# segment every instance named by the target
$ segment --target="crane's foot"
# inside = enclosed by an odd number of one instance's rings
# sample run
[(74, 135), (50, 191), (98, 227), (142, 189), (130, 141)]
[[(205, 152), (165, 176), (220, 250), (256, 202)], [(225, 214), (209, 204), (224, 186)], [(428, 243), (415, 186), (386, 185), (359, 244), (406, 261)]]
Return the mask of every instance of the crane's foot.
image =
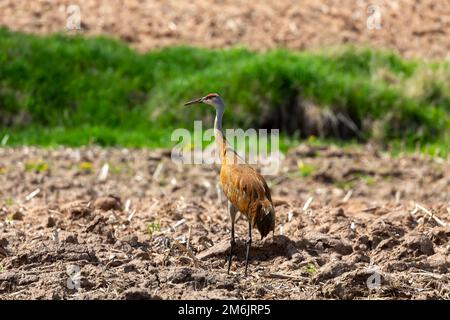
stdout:
[(250, 248), (252, 241), (251, 235), (248, 239), (247, 237), (246, 244), (246, 258), (245, 273), (245, 277), (247, 277), (248, 272), (248, 268), (249, 254)]
[(229, 274), (230, 273), (231, 263), (232, 259), (233, 249), (236, 243), (234, 239), (233, 238), (230, 242), (230, 248), (228, 260), (228, 269), (227, 273)]

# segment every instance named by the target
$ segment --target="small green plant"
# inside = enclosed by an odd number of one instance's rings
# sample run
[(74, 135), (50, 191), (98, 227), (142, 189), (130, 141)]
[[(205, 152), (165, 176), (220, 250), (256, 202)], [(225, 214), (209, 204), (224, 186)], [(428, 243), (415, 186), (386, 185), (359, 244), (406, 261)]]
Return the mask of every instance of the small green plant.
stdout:
[(150, 236), (154, 235), (152, 234), (161, 230), (160, 222), (158, 221), (154, 221), (150, 223), (148, 223), (147, 227), (147, 231)]
[(369, 175), (364, 175), (360, 177), (361, 181), (368, 186), (370, 186), (374, 184), (375, 184), (376, 181), (374, 177)]
[(7, 216), (4, 221), (5, 221), (6, 224), (12, 224), (14, 219), (13, 220), (13, 215), (11, 214)]
[(0, 273), (4, 272), (4, 268), (3, 265), (0, 264)]
[(312, 135), (309, 135), (307, 139), (308, 143), (313, 144), (318, 143), (316, 142), (320, 142), (316, 136)]
[(28, 172), (34, 171), (35, 172), (41, 173), (49, 170), (49, 165), (46, 163), (42, 161), (39, 161), (35, 162), (27, 162), (25, 165), (25, 170)]
[(7, 198), (4, 200), (4, 204), (7, 206), (10, 206), (14, 204), (14, 200), (11, 198)]
[(317, 269), (315, 265), (311, 263), (310, 262), (307, 266), (307, 270), (306, 270), (309, 275), (312, 276), (317, 272)]
[(119, 165), (111, 165), (110, 163), (110, 168), (112, 173), (116, 175), (117, 175), (121, 174), (124, 170), (124, 167), (123, 167)]
[(168, 181), (164, 178), (160, 178), (159, 183), (160, 186), (163, 187), (168, 185)]
[(79, 165), (79, 169), (86, 172), (91, 172), (93, 168), (93, 164), (90, 162), (81, 162)]
[(303, 177), (308, 177), (316, 171), (316, 167), (310, 164), (307, 164), (302, 161), (301, 160), (298, 166), (299, 168), (299, 174)]
[(355, 181), (353, 180), (348, 181), (342, 180), (341, 181), (337, 181), (334, 183), (336, 187), (345, 191), (347, 191), (354, 188), (355, 184)]

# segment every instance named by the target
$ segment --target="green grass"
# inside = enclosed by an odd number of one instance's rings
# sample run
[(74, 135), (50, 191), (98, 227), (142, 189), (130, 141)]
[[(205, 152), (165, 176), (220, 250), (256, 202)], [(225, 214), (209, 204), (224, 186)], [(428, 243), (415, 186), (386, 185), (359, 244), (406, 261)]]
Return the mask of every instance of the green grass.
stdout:
[[(62, 144), (76, 146), (90, 144), (138, 147), (170, 147), (176, 143), (169, 140), (173, 129), (183, 127), (192, 131), (194, 119), (206, 120), (204, 126), (212, 126), (213, 111), (206, 107), (182, 107), (183, 102), (210, 92), (220, 92), (228, 106), (224, 119), (224, 126), (230, 128), (280, 128), (285, 138), (282, 148), (287, 148), (290, 140), (304, 137), (301, 126), (294, 134), (284, 126), (287, 119), (280, 117), (284, 113), (293, 118), (298, 101), (308, 101), (318, 106), (320, 110), (347, 116), (358, 126), (359, 134), (348, 138), (363, 141), (371, 139), (394, 145), (400, 144), (414, 149), (417, 144), (428, 153), (441, 155), (449, 153), (450, 144), (450, 67), (448, 62), (425, 62), (414, 60), (404, 60), (394, 54), (366, 49), (345, 48), (328, 52), (297, 52), (280, 49), (258, 54), (242, 48), (215, 50), (187, 47), (172, 47), (140, 54), (118, 41), (101, 37), (92, 38), (58, 35), (42, 37), (0, 29), (0, 139), (6, 145), (32, 144), (50, 146)], [(323, 138), (330, 139), (337, 138), (332, 135)]]

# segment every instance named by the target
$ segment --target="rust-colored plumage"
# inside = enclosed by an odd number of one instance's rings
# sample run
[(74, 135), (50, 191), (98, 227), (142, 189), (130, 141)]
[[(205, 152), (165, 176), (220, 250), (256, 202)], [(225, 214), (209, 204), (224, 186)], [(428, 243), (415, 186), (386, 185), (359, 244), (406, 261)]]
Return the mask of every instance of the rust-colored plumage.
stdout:
[(216, 108), (216, 116), (214, 125), (215, 133), (215, 138), (221, 158), (221, 167), (220, 178), (222, 189), (228, 200), (228, 209), (231, 219), (231, 244), (228, 263), (228, 272), (230, 271), (233, 248), (235, 244), (234, 230), (235, 218), (238, 210), (247, 217), (249, 225), (249, 232), (247, 240), (246, 263), (245, 273), (247, 276), (249, 250), (252, 242), (252, 228), (257, 228), (261, 236), (262, 240), (269, 232), (274, 230), (275, 224), (275, 212), (271, 197), (270, 190), (264, 178), (253, 168), (244, 162), (230, 146), (224, 136), (222, 128), (222, 118), (224, 110), (224, 103), (218, 94), (209, 94), (202, 98), (186, 103), (187, 106), (196, 103), (203, 103), (211, 105)]
[(235, 208), (246, 216), (249, 220), (251, 226), (258, 229), (263, 239), (269, 232), (273, 230), (274, 220), (264, 218), (272, 212), (274, 207), (272, 201), (270, 191), (264, 178), (250, 166), (245, 164), (222, 164), (220, 177), (223, 191), (229, 201), (233, 204)]

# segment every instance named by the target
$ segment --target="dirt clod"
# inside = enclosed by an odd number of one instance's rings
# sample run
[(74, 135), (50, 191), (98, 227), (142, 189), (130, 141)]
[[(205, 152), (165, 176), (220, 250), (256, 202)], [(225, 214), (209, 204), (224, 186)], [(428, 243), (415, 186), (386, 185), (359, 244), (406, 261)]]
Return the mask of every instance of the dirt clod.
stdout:
[(120, 198), (115, 196), (106, 196), (108, 197), (103, 197), (99, 198), (94, 201), (93, 206), (95, 209), (104, 210), (102, 211), (115, 210), (121, 210), (122, 205), (121, 202)]
[(68, 214), (69, 214), (72, 219), (78, 219), (86, 216), (90, 214), (91, 213), (91, 209), (89, 206), (89, 202), (87, 201), (81, 201), (77, 200), (77, 201), (70, 202), (66, 204), (61, 207), (62, 211)]
[(22, 211), (23, 210), (17, 210), (11, 215), (11, 219), (14, 220), (23, 220), (24, 215)]
[(424, 235), (418, 234), (414, 234), (412, 235), (408, 235), (405, 240), (407, 245), (410, 249), (419, 253), (420, 254), (430, 255), (434, 254), (433, 243), (429, 238)]
[(181, 283), (186, 282), (192, 280), (192, 270), (188, 268), (177, 268), (169, 272), (168, 276), (168, 280), (172, 282), (173, 283)]
[(50, 216), (49, 216), (47, 220), (46, 227), (48, 228), (52, 228), (56, 225), (56, 221), (54, 217)]

